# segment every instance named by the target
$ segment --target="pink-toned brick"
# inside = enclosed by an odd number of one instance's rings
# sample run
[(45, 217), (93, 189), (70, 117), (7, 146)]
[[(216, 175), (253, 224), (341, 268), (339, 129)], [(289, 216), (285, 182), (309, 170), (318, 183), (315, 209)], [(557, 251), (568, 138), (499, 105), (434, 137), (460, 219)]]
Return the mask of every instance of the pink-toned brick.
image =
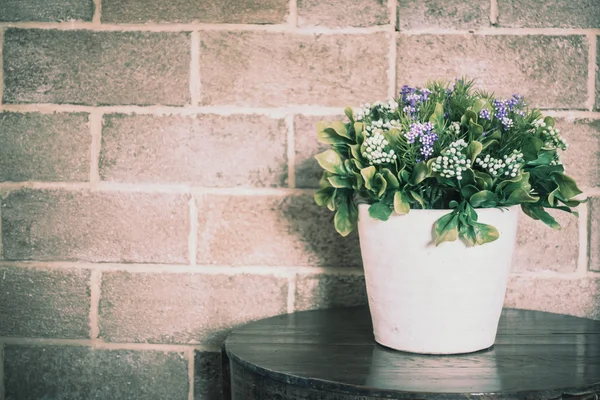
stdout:
[(595, 271), (600, 271), (600, 197), (591, 197), (589, 200), (589, 223), (588, 227), (589, 229), (588, 235), (589, 234), (588, 242), (589, 246), (589, 269)]
[(364, 27), (390, 24), (390, 19), (389, 10), (386, 1), (378, 0), (331, 0), (327, 1), (317, 0), (297, 0), (298, 20), (298, 25), (302, 27), (319, 26), (323, 26), (332, 28), (355, 27)]
[(546, 1), (528, 0), (498, 0), (498, 26), (504, 27), (527, 28), (600, 28), (600, 4), (595, 0)]
[(480, 28), (489, 26), (490, 5), (490, 1), (484, 0), (455, 0), (451, 1), (443, 0), (398, 0), (397, 12), (398, 18), (397, 27), (401, 30), (413, 29), (442, 28), (459, 29)]
[(357, 233), (345, 238), (336, 233), (333, 224), (333, 213), (326, 209), (317, 206), (309, 194), (289, 197), (277, 196), (206, 196), (198, 203), (199, 227), (197, 260), (199, 264), (234, 265), (307, 266), (358, 266), (362, 264)]
[(600, 120), (577, 120), (573, 121), (561, 119), (556, 119), (556, 128), (560, 129), (560, 133), (566, 140), (569, 146), (565, 152), (561, 152), (561, 158), (565, 167), (565, 173), (575, 179), (582, 188), (600, 187)]
[(201, 34), (200, 74), (202, 83), (201, 98), (202, 105), (233, 105), (279, 107), (291, 104), (302, 104), (344, 107), (387, 97), (388, 81), (387, 77), (389, 45), (389, 34), (381, 33), (358, 35), (310, 35), (286, 33), (238, 31), (206, 31)]
[(361, 274), (302, 274), (297, 276), (296, 280), (295, 299), (295, 307), (296, 311), (315, 309), (339, 307), (347, 307), (367, 304), (367, 297), (364, 276)]
[(232, 115), (162, 116), (113, 114), (105, 116), (103, 130), (100, 160), (100, 175), (103, 180), (127, 182), (180, 182), (215, 187), (248, 186), (268, 187), (283, 186), (287, 178), (286, 144), (287, 130), (283, 120), (257, 115)]

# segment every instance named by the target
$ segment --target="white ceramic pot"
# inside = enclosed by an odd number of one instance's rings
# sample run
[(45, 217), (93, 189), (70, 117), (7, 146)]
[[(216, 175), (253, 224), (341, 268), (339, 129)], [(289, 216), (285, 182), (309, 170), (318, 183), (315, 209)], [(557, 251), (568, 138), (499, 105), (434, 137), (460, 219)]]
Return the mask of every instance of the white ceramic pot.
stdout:
[(472, 247), (465, 246), (462, 241), (445, 242), (436, 247), (433, 243), (433, 224), (450, 210), (412, 210), (406, 215), (393, 214), (387, 222), (376, 220), (368, 215), (368, 205), (362, 203), (359, 207), (359, 219), (358, 226), (369, 304), (373, 322), (375, 340), (382, 345), (398, 350), (426, 354), (456, 354), (473, 352), (493, 346), (504, 299), (515, 245), (519, 206), (512, 207), (507, 210), (493, 209), (477, 209), (480, 222), (490, 224), (498, 229), (500, 236), (496, 241)]

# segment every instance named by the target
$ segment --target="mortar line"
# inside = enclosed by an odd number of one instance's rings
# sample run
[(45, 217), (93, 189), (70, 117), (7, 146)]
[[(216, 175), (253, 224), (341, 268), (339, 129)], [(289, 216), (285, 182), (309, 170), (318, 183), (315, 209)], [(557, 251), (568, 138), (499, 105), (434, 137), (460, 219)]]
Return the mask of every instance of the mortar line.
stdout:
[(392, 99), (396, 98), (397, 84), (397, 45), (397, 36), (393, 30), (389, 33), (390, 37), (389, 39), (388, 68), (387, 74), (388, 80), (388, 98)]
[(388, 0), (388, 10), (390, 17), (391, 32), (395, 33), (400, 30), (399, 29), (399, 19), (397, 7), (397, 0)]
[(89, 121), (91, 137), (90, 156), (90, 172), (89, 180), (92, 185), (96, 184), (100, 182), (99, 166), (100, 158), (102, 130), (102, 120), (103, 118), (102, 113), (96, 110), (89, 114)]
[(101, 23), (101, 15), (102, 7), (101, 0), (93, 0), (94, 6), (94, 12), (92, 20), (92, 24), (96, 25), (100, 25)]
[(186, 353), (188, 357), (188, 371), (189, 389), (188, 400), (194, 400), (194, 389), (195, 381), (194, 383), (195, 371), (195, 350), (191, 347)]
[(593, 196), (595, 197), (600, 196), (600, 188), (584, 188), (582, 190), (586, 196), (590, 197)]
[(2, 205), (3, 199), (1, 195), (0, 196), (0, 260), (4, 260), (3, 245), (3, 236), (2, 217)]
[(72, 262), (64, 261), (41, 262), (33, 261), (0, 261), (0, 267), (9, 268), (54, 269), (85, 269), (105, 272), (124, 271), (134, 273), (189, 273), (211, 275), (231, 275), (231, 276), (248, 274), (287, 277), (291, 274), (316, 275), (325, 274), (347, 276), (359, 276), (364, 274), (362, 268), (356, 267), (333, 266), (325, 267), (301, 266), (274, 266), (258, 265), (242, 266), (220, 265), (200, 265), (192, 266), (184, 264), (147, 264), (113, 263)]
[(90, 347), (97, 349), (116, 350), (141, 350), (152, 351), (175, 352), (185, 352), (199, 348), (206, 347), (212, 349), (214, 346), (205, 346), (198, 344), (194, 345), (190, 344), (163, 344), (141, 343), (111, 342), (105, 342), (101, 340), (81, 339), (38, 338), (24, 337), (0, 337), (0, 345), (15, 345), (42, 346), (67, 346)]
[(289, 279), (288, 282), (287, 305), (287, 313), (293, 313), (295, 310), (295, 296), (297, 280), (297, 274), (292, 274)]
[(499, 15), (498, 4), (497, 0), (490, 0), (490, 14), (489, 18), (490, 20), (490, 24), (493, 26), (497, 25)]
[(294, 28), (294, 29), (298, 27), (298, 7), (297, 0), (289, 0), (289, 14), (287, 20), (288, 25), (292, 28)]
[(600, 68), (600, 66), (597, 66), (597, 38), (596, 34), (589, 34), (588, 37), (589, 41), (588, 62), (588, 96), (587, 105), (589, 111), (593, 111), (595, 103), (596, 91), (596, 86), (595, 88), (597, 68)]
[(200, 104), (201, 90), (200, 60), (200, 32), (196, 30), (196, 31), (191, 32), (191, 47), (190, 78), (190, 92), (191, 106), (195, 107)]
[(543, 271), (527, 272), (519, 272), (511, 273), (509, 277), (522, 278), (545, 279), (554, 279), (575, 280), (584, 278), (578, 271), (566, 273), (564, 273), (548, 270)]
[(296, 188), (295, 155), (295, 125), (294, 120), (295, 116), (291, 114), (285, 117), (285, 121), (287, 129), (287, 157), (288, 179), (288, 187), (292, 189)]
[(5, 30), (0, 27), (0, 107), (2, 106), (3, 102), (4, 87), (3, 66), (3, 57), (4, 35), (4, 31)]
[(4, 375), (4, 344), (0, 342), (0, 400), (5, 400), (5, 394)]
[(561, 118), (570, 119), (600, 119), (600, 112), (587, 111), (573, 110), (572, 111), (568, 110), (542, 110), (544, 114)]
[(188, 203), (189, 205), (190, 229), (188, 240), (188, 252), (189, 264), (194, 267), (197, 263), (198, 232), (198, 208), (196, 202), (196, 197), (192, 195)]
[(97, 340), (100, 336), (99, 319), (99, 307), (101, 292), (102, 271), (98, 270), (92, 270), (90, 277), (90, 313), (89, 317), (90, 321), (90, 337), (93, 342)]

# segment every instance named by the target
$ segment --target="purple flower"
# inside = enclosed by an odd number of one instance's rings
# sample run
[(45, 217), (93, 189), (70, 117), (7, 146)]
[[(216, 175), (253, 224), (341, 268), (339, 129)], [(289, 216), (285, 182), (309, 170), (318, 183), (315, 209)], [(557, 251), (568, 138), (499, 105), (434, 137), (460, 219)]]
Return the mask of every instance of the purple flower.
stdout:
[(518, 94), (513, 94), (513, 96), (507, 102), (506, 100), (506, 104), (511, 112), (512, 111), (518, 106), (521, 105), (523, 98), (524, 97)]
[(487, 109), (482, 109), (479, 114), (480, 118), (488, 120), (491, 120), (491, 116), (489, 110)]
[(433, 153), (433, 147), (438, 138), (437, 134), (433, 132), (433, 124), (429, 122), (424, 123), (420, 123), (416, 122), (416, 123), (411, 124), (410, 130), (407, 134), (408, 142), (410, 143), (414, 143), (418, 137), (421, 147), (420, 151), (426, 161)]

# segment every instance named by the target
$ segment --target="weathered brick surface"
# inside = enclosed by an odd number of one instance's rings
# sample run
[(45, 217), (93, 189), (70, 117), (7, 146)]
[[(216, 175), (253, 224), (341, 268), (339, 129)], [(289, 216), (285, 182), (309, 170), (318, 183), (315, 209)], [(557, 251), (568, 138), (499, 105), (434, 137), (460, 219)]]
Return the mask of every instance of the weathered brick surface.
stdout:
[(80, 191), (34, 190), (25, 189), (8, 194), (2, 205), (3, 250), (5, 259), (14, 260), (80, 260), (100, 262), (112, 262), (187, 263), (187, 245), (189, 226), (188, 200), (186, 196), (171, 194), (121, 193), (107, 193)]
[(39, 337), (60, 338), (89, 338), (90, 327), (89, 322), (90, 294), (89, 283), (90, 271), (82, 269), (40, 269), (13, 267), (0, 267), (0, 332), (0, 336)]
[(538, 310), (591, 318), (600, 319), (600, 279), (587, 278), (579, 279), (539, 278), (513, 276), (510, 280), (505, 301), (505, 307)]
[(271, 196), (238, 196), (234, 197), (220, 196), (206, 196), (198, 204), (199, 230), (197, 259), (199, 264), (297, 266), (301, 265), (322, 266), (355, 266), (362, 265), (357, 233), (343, 239), (335, 230), (333, 224), (333, 213), (326, 209), (318, 207), (310, 195), (287, 197)]
[(509, 96), (516, 92), (526, 96), (530, 104), (540, 107), (551, 108), (585, 108), (587, 96), (587, 80), (588, 46), (587, 39), (582, 36), (541, 36), (527, 35), (519, 36), (503, 35), (499, 36), (485, 35), (401, 35), (398, 40), (398, 67), (397, 74), (399, 87), (404, 84), (424, 84), (432, 78), (453, 80), (465, 76), (476, 79), (478, 85), (493, 92), (498, 96)]
[(225, 337), (231, 327), (253, 320), (287, 312), (287, 279), (278, 277), (246, 274), (242, 275), (179, 274), (108, 272), (103, 274), (100, 305), (100, 335), (105, 341), (127, 342), (219, 344)]
[(390, 22), (389, 10), (387, 6), (387, 1), (381, 0), (336, 0), (332, 1), (310, 0), (298, 0), (297, 4), (298, 14), (298, 25), (302, 27), (317, 26), (323, 26), (332, 28), (351, 27), (364, 27), (389, 24)]
[(528, 0), (498, 0), (498, 25), (502, 27), (549, 28), (600, 28), (600, 6), (597, 0), (544, 1)]
[(596, 96), (595, 108), (596, 110), (600, 110), (600, 36), (596, 36), (597, 49), (596, 52), (597, 56), (596, 61), (596, 80), (595, 84)]
[(176, 0), (167, 2), (159, 0), (103, 0), (102, 5), (102, 21), (110, 23), (136, 23), (159, 22), (171, 22), (188, 23), (192, 22), (215, 23), (268, 24), (285, 23), (288, 14), (289, 4), (287, 0), (263, 0), (259, 1), (247, 0), (207, 0), (200, 1)]
[(87, 347), (33, 346), (11, 346), (5, 347), (5, 382), (6, 400), (36, 399), (62, 399), (85, 400), (125, 399), (187, 400), (189, 390), (188, 363), (183, 353), (166, 353), (161, 351), (117, 350), (94, 349)]
[(89, 179), (89, 166), (91, 137), (88, 125), (88, 114), (58, 114), (22, 113), (1, 112), (0, 117), (0, 181), (84, 181)]
[(304, 35), (262, 32), (236, 32), (208, 31), (201, 34), (201, 47), (200, 74), (202, 82), (201, 102), (205, 105), (222, 104), (256, 106), (280, 106), (288, 104), (305, 104), (331, 106), (342, 106), (375, 100), (387, 97), (387, 61), (389, 45), (388, 33), (360, 35)]
[(589, 201), (589, 258), (589, 269), (596, 271), (600, 271), (600, 197), (591, 197)]
[(346, 116), (311, 116), (297, 115), (294, 122), (295, 130), (295, 179), (296, 187), (301, 188), (317, 188), (323, 171), (318, 164), (314, 156), (323, 151), (327, 150), (330, 147), (317, 141), (317, 130), (316, 126), (319, 121), (331, 122), (336, 120), (345, 121)]
[(295, 309), (299, 311), (304, 310), (362, 305), (367, 304), (367, 298), (364, 275), (354, 275), (316, 274), (312, 275), (304, 274), (297, 276), (296, 282), (295, 299)]
[(218, 400), (223, 398), (222, 388), (221, 359), (220, 353), (203, 352), (195, 351), (194, 378), (194, 400)]
[(540, 221), (536, 221), (523, 214), (519, 216), (520, 220), (517, 236), (517, 245), (513, 261), (512, 270), (516, 272), (549, 270), (566, 273), (575, 271), (577, 267), (579, 248), (579, 227), (578, 218), (574, 216), (561, 211), (548, 210), (562, 226), (561, 230), (552, 229)]
[(286, 126), (283, 120), (256, 115), (240, 115), (226, 116), (212, 115), (184, 116), (110, 115), (105, 117), (100, 158), (100, 173), (103, 180), (134, 182), (189, 182), (204, 186), (222, 187), (229, 186), (283, 186), (287, 178), (286, 143)]
[(189, 102), (190, 97), (189, 90), (190, 41), (189, 33), (109, 32), (7, 29), (4, 35), (4, 91), (3, 100), (7, 103), (65, 103), (98, 105), (107, 104), (129, 104), (146, 105), (150, 104), (181, 105)]
[(42, 2), (34, 0), (0, 0), (0, 22), (38, 21), (43, 22), (78, 20), (91, 21), (93, 16), (94, 8), (93, 0), (64, 0), (48, 2)]
[(555, 125), (560, 131), (561, 136), (565, 138), (569, 146), (567, 151), (560, 153), (562, 161), (565, 167), (565, 173), (575, 179), (580, 187), (596, 187), (600, 186), (600, 120), (580, 120), (570, 121), (557, 119)]
[(400, 30), (409, 29), (440, 28), (451, 28), (462, 29), (486, 27), (489, 25), (490, 5), (490, 1), (480, 0), (475, 1), (469, 0), (459, 0), (455, 1), (439, 0), (398, 0), (397, 15), (398, 13), (397, 26)]

